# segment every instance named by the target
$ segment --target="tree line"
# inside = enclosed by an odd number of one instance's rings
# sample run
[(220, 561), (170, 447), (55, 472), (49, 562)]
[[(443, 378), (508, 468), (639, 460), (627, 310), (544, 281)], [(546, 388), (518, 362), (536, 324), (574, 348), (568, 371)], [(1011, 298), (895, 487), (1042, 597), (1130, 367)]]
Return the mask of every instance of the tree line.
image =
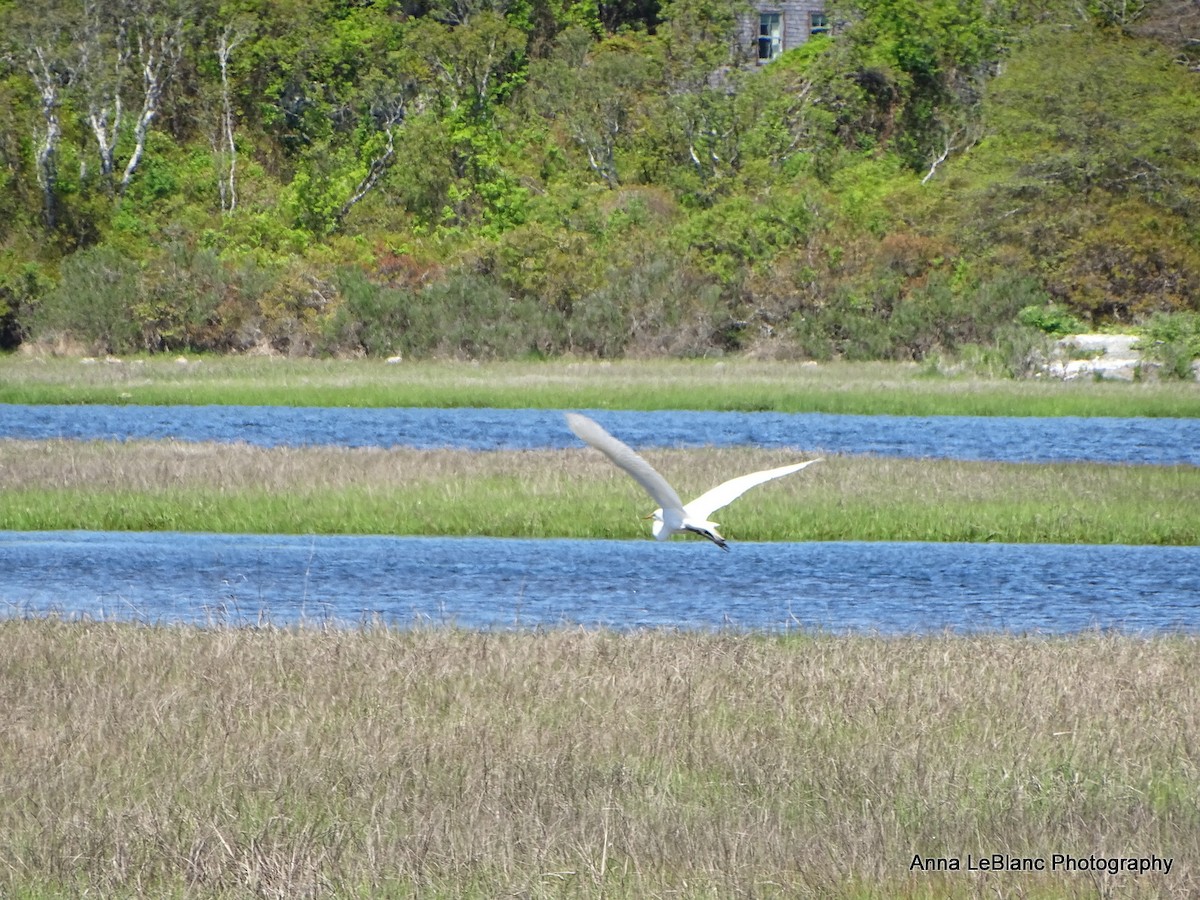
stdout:
[(1167, 322), (1190, 341), (1200, 306), (1200, 7), (1182, 0), (831, 0), (833, 31), (758, 67), (742, 24), (753, 8), (732, 0), (52, 0), (38, 5), (0, 0), (0, 342), (35, 342), (96, 352), (181, 351), (477, 356), (755, 353), (804, 358), (920, 358), (970, 353), (1017, 372), (1031, 353), (1030, 324)]

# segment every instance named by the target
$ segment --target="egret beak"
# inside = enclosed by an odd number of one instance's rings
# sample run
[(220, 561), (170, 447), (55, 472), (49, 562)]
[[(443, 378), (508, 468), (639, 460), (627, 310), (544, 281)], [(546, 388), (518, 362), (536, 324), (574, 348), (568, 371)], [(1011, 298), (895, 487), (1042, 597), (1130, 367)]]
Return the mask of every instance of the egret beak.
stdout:
[(653, 519), (654, 517), (654, 513), (650, 513), (652, 514), (648, 514), (641, 517), (642, 520), (646, 520)]

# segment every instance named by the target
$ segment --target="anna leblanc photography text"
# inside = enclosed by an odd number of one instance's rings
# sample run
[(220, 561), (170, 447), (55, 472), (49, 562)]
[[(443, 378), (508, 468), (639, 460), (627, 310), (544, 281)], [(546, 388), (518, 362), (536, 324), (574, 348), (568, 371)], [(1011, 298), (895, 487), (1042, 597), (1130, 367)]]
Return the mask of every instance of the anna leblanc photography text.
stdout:
[(1048, 859), (1044, 857), (1021, 857), (998, 853), (987, 855), (968, 854), (964, 857), (924, 857), (914, 854), (909, 870), (934, 871), (1047, 871), (1066, 872), (1102, 872), (1114, 875), (1125, 872), (1137, 874), (1155, 873), (1170, 874), (1174, 859), (1154, 855), (1147, 857), (1125, 857), (1075, 856), (1068, 854), (1052, 854)]

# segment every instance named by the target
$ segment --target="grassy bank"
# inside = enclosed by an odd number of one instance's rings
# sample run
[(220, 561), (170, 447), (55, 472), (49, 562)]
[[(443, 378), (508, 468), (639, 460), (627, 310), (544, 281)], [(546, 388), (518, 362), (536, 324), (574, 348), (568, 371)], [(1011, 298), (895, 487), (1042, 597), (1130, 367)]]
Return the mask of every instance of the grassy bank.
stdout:
[[(1200, 755), (1199, 641), (1182, 637), (1143, 639), (1092, 634), (1065, 639), (932, 637), (897, 639), (561, 631), (503, 634), (453, 631), (209, 629), (49, 621), (0, 621), (0, 764), (7, 800), (0, 810), (0, 893), (8, 897), (690, 897), (1189, 897), (1200, 891), (1200, 815), (1194, 792)], [(1053, 855), (1171, 858), (1171, 874), (1101, 874), (1050, 870)], [(967, 854), (1045, 859), (1046, 872), (914, 871), (912, 856), (967, 859)]]
[[(474, 452), (449, 450), (309, 448), (260, 448), (244, 445), (137, 442), (0, 441), (0, 528), (12, 530), (101, 529), (284, 533), (364, 533), (621, 538), (648, 536), (642, 516), (652, 508), (635, 483), (591, 450)], [(1034, 465), (833, 456), (799, 474), (759, 488), (716, 516), (732, 540), (888, 540), (1164, 544), (1200, 544), (1200, 468), (1084, 464)], [(745, 449), (655, 450), (645, 455), (689, 498), (734, 474), (794, 462), (788, 452)]]
[(77, 359), (12, 356), (0, 357), (0, 402), (37, 404), (82, 403), (295, 405), (385, 407), (391, 406), (766, 410), (770, 411), (924, 415), (1149, 416), (1200, 417), (1200, 392), (1193, 383), (1169, 382), (1137, 383), (1018, 381), (932, 375), (912, 364), (800, 364), (737, 359), (598, 362), (408, 363), (394, 365), (373, 361), (216, 357), (183, 364), (164, 358), (84, 364)]

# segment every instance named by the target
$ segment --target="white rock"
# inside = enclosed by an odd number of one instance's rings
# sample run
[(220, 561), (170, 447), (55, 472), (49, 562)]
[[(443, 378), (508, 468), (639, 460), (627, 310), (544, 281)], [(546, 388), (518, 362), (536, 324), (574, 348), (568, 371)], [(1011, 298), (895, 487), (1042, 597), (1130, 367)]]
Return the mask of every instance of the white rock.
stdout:
[[(1143, 362), (1141, 355), (1133, 346), (1140, 340), (1137, 335), (1119, 334), (1080, 334), (1062, 338), (1058, 342), (1059, 351), (1064, 358), (1051, 362), (1046, 369), (1047, 374), (1066, 380), (1082, 377), (1096, 377), (1128, 381), (1134, 380), (1140, 371), (1145, 372), (1156, 366)], [(1092, 354), (1091, 358), (1081, 359), (1071, 359), (1066, 357), (1080, 353)]]
[(1074, 347), (1083, 352), (1100, 352), (1107, 356), (1116, 357), (1137, 358), (1139, 355), (1133, 348), (1140, 338), (1136, 335), (1120, 334), (1080, 334), (1067, 337), (1060, 340), (1060, 345), (1064, 347)]

